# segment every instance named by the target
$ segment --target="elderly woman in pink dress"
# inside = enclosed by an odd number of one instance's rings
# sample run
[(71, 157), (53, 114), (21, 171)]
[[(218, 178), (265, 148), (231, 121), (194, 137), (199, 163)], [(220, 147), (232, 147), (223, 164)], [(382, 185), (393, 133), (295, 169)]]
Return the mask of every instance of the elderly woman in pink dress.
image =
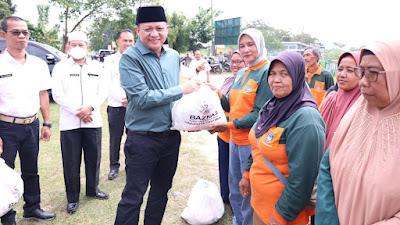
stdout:
[(346, 225), (389, 225), (400, 224), (400, 181), (399, 177), (400, 171), (400, 40), (396, 41), (376, 42), (361, 50), (361, 62), (356, 72), (356, 76), (360, 79), (359, 83), (361, 95), (341, 121), (333, 137), (330, 147), (322, 159), (318, 179), (318, 193), (316, 213), (316, 225), (333, 225), (337, 224)]

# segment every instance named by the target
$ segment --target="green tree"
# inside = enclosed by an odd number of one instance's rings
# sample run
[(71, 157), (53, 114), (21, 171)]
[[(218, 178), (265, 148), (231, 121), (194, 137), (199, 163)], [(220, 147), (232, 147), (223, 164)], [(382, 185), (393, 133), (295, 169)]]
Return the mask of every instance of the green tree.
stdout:
[[(127, 8), (134, 7), (137, 1), (140, 1), (141, 4), (148, 3), (153, 3), (158, 2), (158, 0), (51, 0), (50, 2), (55, 6), (59, 8), (63, 9), (60, 15), (60, 21), (64, 23), (62, 51), (65, 51), (65, 45), (68, 39), (68, 33), (72, 32), (79, 28), (82, 22), (90, 20), (100, 22), (105, 22), (100, 20), (103, 18), (112, 18), (116, 15), (118, 11)], [(72, 24), (72, 28), (70, 30), (70, 23)], [(97, 23), (92, 25), (97, 26)]]
[(130, 29), (134, 31), (136, 13), (133, 8), (126, 7), (118, 11), (117, 11), (114, 17), (103, 17), (95, 18), (94, 21), (88, 31), (88, 36), (90, 40), (91, 45), (91, 49), (96, 51), (100, 49), (106, 49), (112, 42), (116, 40), (118, 31), (124, 29)]
[(294, 36), (291, 41), (301, 42), (302, 43), (310, 45), (321, 45), (320, 40), (319, 42), (318, 38), (312, 37), (310, 34), (306, 33), (302, 33)]
[(169, 46), (170, 46), (174, 49), (180, 53), (186, 52), (189, 48), (189, 42), (190, 38), (189, 34), (188, 19), (181, 13), (174, 12), (170, 18), (169, 17), (170, 24), (169, 22), (170, 29), (169, 27), (168, 38)]
[(0, 20), (4, 19), (6, 17), (10, 16), (15, 13), (16, 9), (16, 6), (12, 4), (12, 1), (10, 0), (0, 0)]
[(221, 12), (216, 12), (212, 11), (209, 9), (204, 9), (201, 7), (199, 7), (198, 12), (194, 17), (194, 18), (190, 20), (188, 29), (190, 37), (189, 38), (189, 49), (193, 50), (197, 50), (203, 48), (204, 48), (204, 44), (212, 40), (214, 33), (213, 35), (214, 28), (212, 24), (211, 23), (213, 17), (212, 13), (216, 16)]
[(278, 30), (268, 25), (262, 20), (258, 19), (258, 20), (251, 21), (251, 22), (247, 24), (246, 29), (249, 28), (254, 28), (259, 30), (263, 33), (265, 44), (266, 47), (268, 51), (279, 51), (284, 49), (284, 47), (282, 43), (284, 37), (286, 40), (286, 36), (289, 35), (290, 37), (290, 33), (286, 31), (282, 30)]
[(58, 24), (53, 27), (49, 29), (45, 28), (49, 25), (48, 16), (49, 18), (49, 5), (37, 5), (38, 15), (39, 15), (38, 24), (36, 25), (31, 24), (28, 20), (28, 29), (30, 30), (31, 34), (30, 38), (36, 40), (37, 42), (44, 43), (59, 49), (61, 47), (60, 45), (60, 41), (58, 37), (58, 33), (60, 29), (60, 27)]

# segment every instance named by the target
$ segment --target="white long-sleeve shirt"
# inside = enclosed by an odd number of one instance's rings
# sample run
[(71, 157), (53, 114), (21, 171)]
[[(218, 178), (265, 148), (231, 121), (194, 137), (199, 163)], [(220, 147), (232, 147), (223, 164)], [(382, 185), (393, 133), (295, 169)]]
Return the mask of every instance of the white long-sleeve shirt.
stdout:
[[(60, 105), (60, 109), (59, 130), (62, 131), (80, 128), (95, 128), (102, 127), (102, 118), (100, 112), (100, 106), (106, 99), (108, 91), (107, 76), (101, 64), (95, 61), (87, 59), (85, 63), (81, 66), (73, 61), (74, 60), (70, 58), (62, 61), (55, 66), (53, 70), (52, 77), (53, 82), (52, 95), (55, 102)], [(78, 108), (89, 105), (93, 107), (92, 116), (93, 122), (85, 123), (76, 116)]]
[(109, 56), (105, 57), (104, 66), (104, 68), (107, 74), (109, 81), (108, 103), (108, 106), (115, 107), (121, 107), (123, 106), (121, 102), (122, 99), (126, 97), (126, 93), (125, 92), (122, 88), (120, 83), (119, 62), (121, 58), (122, 54), (118, 51), (118, 52)]

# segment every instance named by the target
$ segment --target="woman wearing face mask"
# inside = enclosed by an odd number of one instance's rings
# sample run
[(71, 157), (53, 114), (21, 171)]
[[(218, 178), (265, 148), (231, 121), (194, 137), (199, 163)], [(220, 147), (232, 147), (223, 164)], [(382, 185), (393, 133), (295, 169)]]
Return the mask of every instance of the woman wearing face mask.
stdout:
[(321, 114), (326, 124), (326, 136), (325, 151), (329, 146), (331, 142), (333, 135), (337, 128), (341, 120), (345, 114), (357, 100), (361, 93), (358, 84), (358, 79), (355, 74), (355, 69), (358, 65), (360, 54), (356, 53), (344, 52), (339, 58), (338, 62), (338, 66), (336, 74), (338, 87), (338, 91), (333, 91), (326, 97), (321, 106)]
[(316, 225), (349, 224), (353, 225), (364, 224), (382, 225), (387, 224), (400, 224), (400, 194), (399, 189), (400, 181), (397, 177), (400, 172), (400, 47), (400, 40), (395, 41), (376, 42), (361, 50), (361, 62), (356, 72), (356, 76), (360, 79), (359, 83), (361, 95), (341, 121), (332, 140), (330, 147), (322, 159), (319, 173), (317, 198)]
[[(226, 131), (219, 133), (217, 138), (218, 142), (219, 155), (218, 160), (219, 158), (219, 172), (221, 195), (222, 198), (225, 203), (229, 203), (229, 187), (228, 183), (229, 163), (229, 149), (230, 131), (226, 129)], [(220, 90), (222, 94), (226, 95), (229, 91), (234, 81), (236, 75), (239, 70), (245, 67), (245, 63), (238, 50), (234, 52), (231, 57), (231, 62), (230, 66), (232, 73), (229, 77), (226, 78), (222, 85)], [(226, 112), (226, 117), (230, 114)]]
[(252, 192), (251, 201), (254, 211), (254, 225), (298, 224), (305, 225), (309, 223), (309, 216), (313, 214), (313, 210), (307, 211), (306, 207), (309, 201), (317, 175), (319, 163), (322, 156), (325, 142), (325, 124), (317, 109), (317, 105), (306, 83), (304, 74), (305, 64), (301, 55), (295, 52), (286, 51), (279, 54), (271, 63), (268, 76), (268, 82), (274, 97), (263, 107), (258, 120), (254, 125), (249, 134), (249, 139), (252, 145), (252, 161), (250, 160), (240, 185), (241, 194), (245, 196), (250, 183)]
[(262, 107), (272, 96), (266, 77), (269, 65), (267, 59), (267, 52), (265, 45), (263, 34), (257, 29), (250, 28), (245, 30), (240, 34), (238, 39), (239, 47), (239, 52), (249, 67), (241, 70), (237, 73), (234, 84), (232, 86), (230, 91), (227, 95), (223, 95), (219, 92), (222, 106), (226, 112), (229, 112), (229, 122), (211, 127), (211, 132), (220, 132), (229, 129), (230, 131), (229, 173), (228, 178), (230, 193), (229, 199), (234, 214), (233, 225), (251, 225), (253, 212), (250, 202), (250, 194), (244, 198), (240, 194), (238, 185), (242, 177), (248, 159), (251, 153), (251, 146), (248, 138), (248, 134), (252, 126), (257, 119), (259, 111)]

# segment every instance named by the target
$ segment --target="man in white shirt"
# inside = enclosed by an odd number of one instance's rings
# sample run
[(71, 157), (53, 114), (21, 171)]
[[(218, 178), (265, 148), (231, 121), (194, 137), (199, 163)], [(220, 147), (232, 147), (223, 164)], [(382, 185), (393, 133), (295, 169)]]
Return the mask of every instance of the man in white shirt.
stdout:
[(118, 32), (116, 42), (118, 46), (118, 51), (115, 53), (105, 58), (104, 67), (109, 78), (110, 88), (108, 94), (108, 105), (107, 110), (109, 127), (110, 141), (109, 147), (110, 155), (109, 153), (110, 163), (110, 172), (108, 176), (109, 181), (117, 177), (120, 165), (119, 161), (121, 140), (123, 135), (125, 123), (125, 117), (127, 102), (125, 91), (121, 87), (120, 83), (119, 62), (123, 52), (133, 45), (134, 45), (134, 33), (129, 29), (124, 29)]
[(66, 50), (71, 57), (58, 63), (53, 70), (53, 87), (52, 92), (53, 98), (60, 106), (60, 115), (59, 126), (64, 175), (68, 203), (67, 208), (67, 213), (73, 213), (78, 210), (79, 206), (80, 182), (80, 171), (82, 148), (84, 156), (86, 180), (86, 196), (93, 197), (99, 199), (106, 199), (110, 196), (98, 189), (101, 152), (102, 120), (100, 112), (100, 108), (107, 96), (107, 77), (100, 63), (86, 58), (89, 47), (87, 38), (85, 34), (81, 32), (73, 32), (69, 34)]
[(192, 79), (200, 80), (200, 81), (205, 83), (205, 82), (209, 83), (210, 81), (210, 72), (211, 68), (207, 61), (203, 58), (201, 52), (198, 50), (196, 50), (194, 54), (195, 58), (190, 64), (189, 69), (190, 73), (189, 78)]
[(218, 61), (219, 61), (221, 65), (223, 65), (225, 60), (225, 59), (224, 55), (221, 51), (218, 57)]
[[(25, 201), (23, 219), (45, 221), (53, 220), (56, 216), (54, 213), (46, 212), (40, 209), (40, 188), (37, 161), (38, 163), (39, 143), (39, 121), (37, 113), (40, 106), (44, 124), (41, 130), (40, 140), (49, 141), (51, 134), (50, 129), (51, 125), (49, 117), (49, 99), (47, 90), (51, 88), (51, 79), (48, 67), (44, 61), (34, 56), (29, 55), (25, 50), (28, 44), (29, 34), (28, 27), (25, 21), (21, 18), (12, 16), (6, 18), (2, 21), (0, 35), (6, 40), (7, 48), (0, 56), (0, 137), (4, 143), (4, 151), (1, 156), (9, 167), (14, 168), (17, 151), (20, 158), (22, 178), (24, 183), (24, 192), (23, 196)], [(16, 212), (11, 209), (8, 213), (2, 216), (1, 220), (3, 224), (16, 224), (15, 219)]]

